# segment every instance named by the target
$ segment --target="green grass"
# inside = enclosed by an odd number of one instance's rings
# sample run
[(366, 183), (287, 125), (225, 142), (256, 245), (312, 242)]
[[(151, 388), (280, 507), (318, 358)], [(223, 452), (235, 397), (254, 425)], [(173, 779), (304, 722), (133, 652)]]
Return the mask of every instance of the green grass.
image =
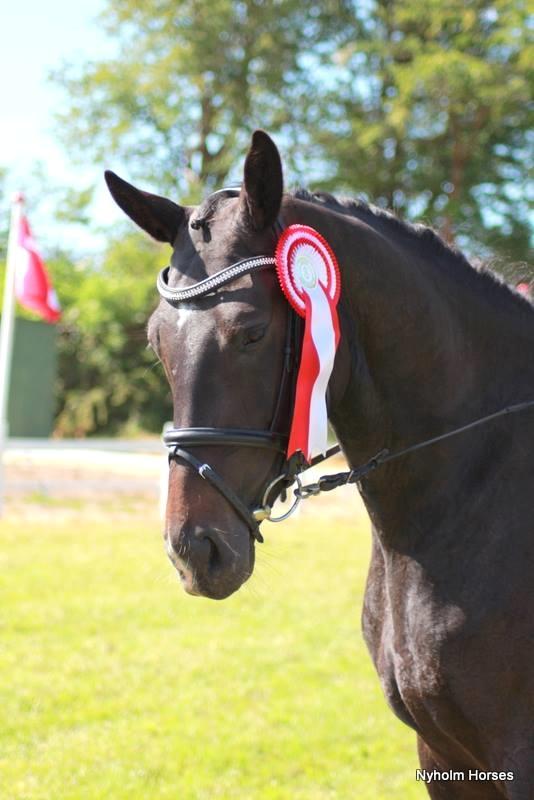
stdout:
[(0, 528), (0, 797), (5, 800), (336, 800), (427, 797), (415, 778), (415, 736), (388, 711), (361, 636), (359, 619), (369, 551), (368, 525), (362, 517), (351, 523), (343, 512), (320, 518), (317, 505), (294, 525), (266, 526), (267, 544), (260, 548), (255, 576), (237, 595), (221, 603), (188, 597), (182, 591), (164, 555), (156, 518), (91, 516), (91, 511), (54, 518), (54, 510), (2, 522)]
[(84, 509), (87, 504), (85, 500), (79, 497), (65, 498), (53, 496), (44, 491), (36, 490), (25, 495), (24, 502), (28, 505), (35, 505), (61, 509)]

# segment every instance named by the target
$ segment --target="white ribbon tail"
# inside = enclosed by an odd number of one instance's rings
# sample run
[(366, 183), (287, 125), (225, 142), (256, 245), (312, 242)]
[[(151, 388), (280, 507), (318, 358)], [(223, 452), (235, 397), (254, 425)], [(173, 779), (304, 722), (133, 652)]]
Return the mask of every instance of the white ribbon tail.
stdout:
[(323, 287), (318, 283), (313, 289), (307, 290), (310, 296), (311, 306), (310, 332), (319, 361), (319, 372), (314, 384), (311, 395), (310, 404), (309, 444), (308, 451), (312, 457), (326, 452), (328, 444), (328, 420), (326, 394), (329, 380), (333, 369), (336, 350), (335, 331), (330, 306)]

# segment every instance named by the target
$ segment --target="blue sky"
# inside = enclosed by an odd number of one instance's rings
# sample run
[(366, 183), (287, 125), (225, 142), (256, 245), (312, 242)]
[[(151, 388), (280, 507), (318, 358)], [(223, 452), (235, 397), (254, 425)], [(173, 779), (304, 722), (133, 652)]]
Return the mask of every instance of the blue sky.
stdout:
[[(36, 162), (41, 161), (53, 184), (70, 185), (76, 180), (88, 182), (99, 179), (101, 170), (73, 170), (54, 133), (54, 112), (64, 100), (60, 91), (50, 83), (48, 77), (51, 70), (57, 68), (64, 60), (81, 62), (93, 58), (101, 58), (110, 52), (110, 44), (95, 19), (104, 5), (103, 0), (23, 0), (23, 2), (2, 3), (0, 14), (1, 45), (0, 50), (0, 121), (0, 166), (9, 169), (9, 190), (26, 185)], [(45, 204), (39, 203), (39, 210), (31, 218), (36, 238), (51, 241)], [(115, 212), (112, 202), (101, 192), (95, 207), (96, 222), (102, 222)], [(75, 237), (82, 249), (91, 248), (92, 243), (87, 232), (53, 228), (53, 236)], [(39, 226), (46, 227), (46, 231), (38, 231)]]

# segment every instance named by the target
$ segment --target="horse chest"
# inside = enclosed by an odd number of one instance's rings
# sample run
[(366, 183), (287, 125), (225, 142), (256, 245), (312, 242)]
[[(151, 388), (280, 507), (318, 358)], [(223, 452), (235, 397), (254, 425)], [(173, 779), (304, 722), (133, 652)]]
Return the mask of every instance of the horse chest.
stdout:
[[(450, 703), (450, 666), (447, 662), (447, 653), (451, 642), (464, 623), (462, 611), (453, 605), (448, 606), (438, 602), (416, 565), (404, 563), (401, 558), (394, 565), (389, 563), (375, 538), (362, 619), (364, 636), (374, 662), (387, 700), (393, 711), (405, 722), (415, 728), (421, 728), (421, 720), (448, 714), (447, 707)], [(412, 573), (407, 581), (407, 572)]]
[(504, 742), (513, 732), (518, 741), (531, 734), (534, 711), (534, 639), (532, 635), (532, 583), (533, 551), (530, 545), (521, 549), (510, 547), (509, 539), (524, 532), (508, 525), (503, 545), (497, 541), (492, 550), (478, 545), (476, 558), (467, 554), (467, 535), (463, 537), (464, 546), (461, 559), (441, 551), (437, 559), (422, 551), (409, 555), (384, 548), (377, 533), (373, 531), (373, 548), (363, 612), (363, 632), (389, 706), (399, 718), (417, 731), (422, 740), (435, 752), (455, 763), (471, 767), (494, 764), (495, 753), (488, 746), (488, 742)]

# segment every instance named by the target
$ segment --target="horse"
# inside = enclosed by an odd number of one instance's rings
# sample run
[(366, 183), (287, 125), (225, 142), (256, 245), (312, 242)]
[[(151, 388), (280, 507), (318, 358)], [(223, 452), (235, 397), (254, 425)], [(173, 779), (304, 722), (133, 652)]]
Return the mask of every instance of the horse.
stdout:
[[(534, 415), (528, 412), (498, 416), (497, 409), (534, 398), (534, 306), (486, 269), (476, 268), (428, 227), (410, 224), (362, 201), (341, 201), (328, 194), (284, 191), (280, 152), (266, 132), (255, 131), (245, 160), (241, 189), (213, 193), (200, 206), (186, 207), (136, 188), (109, 171), (105, 176), (113, 198), (129, 217), (153, 237), (172, 246), (172, 259), (161, 283), (162, 298), (148, 324), (148, 340), (162, 363), (173, 395), (176, 439), (172, 439), (164, 539), (187, 592), (221, 600), (235, 591), (252, 575), (256, 543), (262, 539), (250, 513), (281, 470), (279, 434), (287, 434), (292, 411), (289, 390), (279, 391), (288, 362), (288, 306), (272, 268), (255, 268), (263, 256), (272, 265), (280, 224), (308, 224), (320, 233), (335, 252), (341, 275), (339, 314), (341, 336), (328, 389), (328, 417), (352, 469), (385, 448), (402, 456), (359, 473), (358, 487), (372, 523), (372, 551), (362, 615), (363, 633), (389, 706), (417, 735), (421, 777), (432, 800), (533, 800), (534, 791), (534, 524), (531, 492), (534, 484)], [(186, 291), (202, 284), (213, 290), (200, 296)], [(469, 423), (483, 417), (488, 423), (471, 429)], [(423, 441), (435, 442), (424, 449), (410, 446)], [(457, 429), (461, 435), (439, 436)]]

